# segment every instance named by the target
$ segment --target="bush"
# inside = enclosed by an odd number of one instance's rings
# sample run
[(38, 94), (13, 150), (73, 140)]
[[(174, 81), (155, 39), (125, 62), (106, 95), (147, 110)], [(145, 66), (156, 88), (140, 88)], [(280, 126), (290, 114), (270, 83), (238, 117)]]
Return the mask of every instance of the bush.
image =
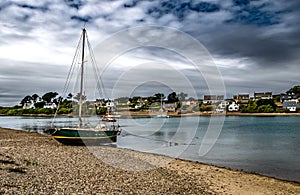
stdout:
[(72, 108), (60, 108), (57, 113), (58, 114), (68, 114), (72, 112)]
[(274, 112), (274, 110), (272, 106), (270, 105), (261, 105), (263, 106), (259, 106), (257, 110), (258, 110), (258, 112), (266, 113), (270, 113)]
[(102, 115), (106, 113), (106, 111), (107, 111), (105, 107), (100, 107), (100, 108), (96, 110), (96, 114), (98, 115)]
[(212, 111), (213, 109), (213, 107), (211, 106), (207, 106), (205, 107), (200, 107), (200, 111), (202, 112), (207, 111)]
[(276, 109), (276, 105), (274, 101), (274, 99), (259, 99), (256, 103), (258, 107), (262, 106), (263, 105), (268, 105), (272, 107), (274, 111)]
[(257, 106), (255, 105), (249, 105), (246, 107), (241, 109), (241, 112), (244, 113), (256, 113), (257, 112), (257, 108), (256, 110)]
[(7, 113), (7, 115), (19, 115), (23, 114), (23, 109), (10, 109)]
[(9, 108), (0, 108), (0, 114), (7, 114), (7, 113), (9, 110)]

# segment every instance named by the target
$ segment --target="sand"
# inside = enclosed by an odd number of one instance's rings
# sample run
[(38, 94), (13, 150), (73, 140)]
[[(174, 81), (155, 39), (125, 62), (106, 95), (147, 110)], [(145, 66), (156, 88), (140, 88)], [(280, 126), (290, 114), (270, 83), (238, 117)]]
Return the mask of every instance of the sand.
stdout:
[(268, 177), (220, 168), (213, 166), (180, 160), (157, 155), (149, 154), (123, 149), (105, 146), (91, 147), (65, 146), (57, 142), (50, 137), (32, 133), (7, 129), (0, 129), (0, 194), (300, 194), (300, 184), (298, 183), (284, 181)]

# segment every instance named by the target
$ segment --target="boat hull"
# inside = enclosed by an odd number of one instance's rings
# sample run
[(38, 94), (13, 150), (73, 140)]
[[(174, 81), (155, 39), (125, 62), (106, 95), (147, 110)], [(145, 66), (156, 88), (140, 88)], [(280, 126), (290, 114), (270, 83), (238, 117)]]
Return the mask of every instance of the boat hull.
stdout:
[(54, 129), (50, 130), (53, 138), (59, 142), (66, 145), (98, 145), (102, 143), (112, 143), (117, 141), (117, 136), (119, 135), (120, 131), (114, 130), (108, 130), (104, 131), (98, 130), (89, 129), (73, 128), (61, 128), (59, 129)]

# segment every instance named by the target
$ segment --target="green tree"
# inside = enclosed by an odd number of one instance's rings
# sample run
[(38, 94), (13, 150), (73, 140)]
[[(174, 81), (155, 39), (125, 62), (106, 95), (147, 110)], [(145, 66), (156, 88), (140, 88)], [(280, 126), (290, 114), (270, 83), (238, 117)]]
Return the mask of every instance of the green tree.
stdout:
[(186, 100), (184, 99), (189, 95), (187, 94), (182, 92), (177, 95), (179, 100), (182, 101)]
[(49, 92), (45, 94), (42, 96), (42, 98), (43, 100), (48, 103), (52, 103), (50, 102), (59, 94), (56, 92)]
[(152, 96), (151, 96), (147, 97), (148, 106), (149, 105), (150, 105), (154, 103), (155, 101), (156, 103), (156, 97)]
[(160, 101), (165, 99), (165, 95), (162, 93), (156, 93), (154, 96), (156, 102), (160, 102)]
[(138, 100), (142, 97), (138, 96), (135, 96), (129, 99), (129, 101), (133, 104), (137, 104)]
[(247, 106), (247, 107), (241, 109), (241, 112), (246, 113), (256, 113), (257, 111), (257, 107), (258, 107), (256, 103), (254, 101), (250, 100)]
[(263, 105), (270, 105), (273, 109), (274, 111), (276, 109), (276, 105), (274, 99), (259, 99), (256, 103), (258, 107), (262, 106)]
[(287, 93), (293, 93), (299, 97), (300, 97), (300, 85), (296, 86), (295, 86), (288, 90)]
[(65, 99), (60, 103), (60, 107), (63, 108), (72, 108), (72, 101)]
[(176, 94), (176, 92), (173, 92), (169, 94), (168, 97), (168, 102), (173, 103), (180, 101), (179, 100)]
[(96, 110), (97, 115), (104, 115), (107, 111), (106, 107), (101, 107)]
[(36, 102), (38, 100), (39, 96), (36, 94), (34, 94), (31, 96), (33, 101)]
[[(75, 97), (73, 98), (78, 101), (80, 100), (80, 93), (77, 93)], [(84, 101), (88, 98), (86, 96), (82, 94), (82, 101)]]
[(256, 113), (257, 111), (257, 105), (253, 104), (253, 105), (248, 104), (248, 106), (244, 108), (241, 109), (241, 112), (246, 113)]
[(34, 104), (35, 108), (43, 108), (45, 104), (45, 102), (43, 101), (39, 102), (37, 102)]
[(72, 99), (73, 96), (72, 93), (69, 93), (67, 97), (67, 99)]
[(262, 105), (258, 107), (257, 110), (258, 112), (265, 113), (269, 113), (274, 112), (274, 108), (270, 105)]
[(30, 103), (32, 99), (32, 97), (28, 95), (26, 96), (21, 100), (20, 104), (21, 104), (23, 107), (25, 103)]
[(54, 98), (53, 100), (53, 104), (54, 103), (57, 105), (61, 103), (62, 103), (63, 99), (63, 97), (59, 96), (58, 98)]

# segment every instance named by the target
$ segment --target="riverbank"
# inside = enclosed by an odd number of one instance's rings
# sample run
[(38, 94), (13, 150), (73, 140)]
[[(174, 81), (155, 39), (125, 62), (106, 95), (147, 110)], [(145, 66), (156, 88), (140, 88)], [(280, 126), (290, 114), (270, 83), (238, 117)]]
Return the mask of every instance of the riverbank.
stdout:
[[(220, 168), (213, 166), (196, 163), (155, 155), (142, 153), (128, 150), (104, 146), (95, 148), (104, 156), (110, 156), (110, 161), (103, 161), (95, 157), (87, 147), (79, 147), (65, 146), (57, 142), (50, 137), (37, 134), (11, 130), (7, 129), (0, 129), (0, 193), (9, 194), (17, 193), (22, 194), (28, 194), (32, 193), (43, 194), (68, 194), (72, 193), (93, 194), (99, 193), (106, 194), (194, 194), (300, 194), (300, 184), (292, 182), (288, 182), (268, 177)], [(133, 171), (125, 170), (116, 165), (125, 165), (134, 169), (136, 163), (152, 169), (141, 171)], [(158, 165), (154, 162), (168, 162)]]
[[(170, 117), (176, 117), (197, 116), (255, 116), (259, 117), (270, 116), (300, 116), (300, 113), (251, 113), (231, 112), (220, 113), (212, 112), (196, 112), (184, 113), (171, 112), (167, 113), (162, 113), (169, 116)], [(138, 111), (124, 111), (117, 113), (122, 117), (153, 117), (163, 114), (159, 112)], [(57, 116), (70, 117), (74, 116), (71, 114), (56, 114), (58, 115), (52, 114), (30, 114), (14, 115), (10, 115), (0, 114), (0, 116), (19, 116), (40, 117), (52, 117)]]

